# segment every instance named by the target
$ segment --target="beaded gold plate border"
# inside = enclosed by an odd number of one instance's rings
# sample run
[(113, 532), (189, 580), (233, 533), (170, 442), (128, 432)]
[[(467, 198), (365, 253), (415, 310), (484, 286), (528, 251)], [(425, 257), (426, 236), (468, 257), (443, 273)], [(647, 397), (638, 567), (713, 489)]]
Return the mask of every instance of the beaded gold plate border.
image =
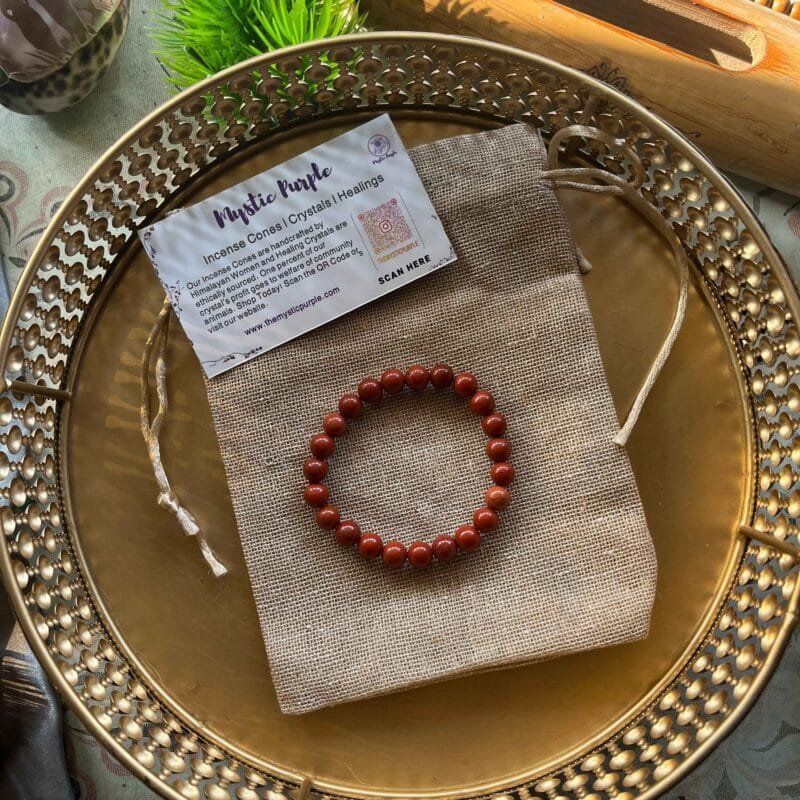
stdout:
[[(672, 129), (632, 101), (600, 83), (543, 58), (506, 47), (462, 38), (406, 33), (360, 35), (293, 48), (246, 62), (200, 84), (151, 114), (104, 155), (62, 206), (33, 254), (13, 298), (0, 338), (5, 359), (4, 390), (0, 398), (0, 475), (2, 481), (0, 570), (23, 628), (53, 682), (90, 729), (127, 767), (166, 797), (253, 800), (279, 800), (284, 794), (329, 796), (306, 783), (298, 786), (249, 764), (210, 739), (196, 723), (169, 706), (120, 651), (73, 553), (59, 482), (58, 417), (71, 398), (64, 382), (84, 317), (137, 228), (158, 213), (185, 186), (248, 145), (309, 122), (360, 112), (450, 111), (505, 123), (524, 120), (538, 126), (546, 136), (571, 123), (592, 124), (626, 141), (648, 168), (642, 195), (668, 216), (726, 325), (747, 392), (756, 448), (752, 515), (741, 528), (735, 581), (695, 654), (648, 708), (599, 746), (519, 786), (506, 786), (491, 796), (539, 800), (656, 797), (695, 764), (737, 723), (767, 680), (798, 616), (797, 537), (800, 394), (800, 337), (795, 323), (799, 301), (783, 264), (749, 208), (707, 160)], [(609, 170), (624, 170), (624, 155), (577, 141), (572, 153)]]

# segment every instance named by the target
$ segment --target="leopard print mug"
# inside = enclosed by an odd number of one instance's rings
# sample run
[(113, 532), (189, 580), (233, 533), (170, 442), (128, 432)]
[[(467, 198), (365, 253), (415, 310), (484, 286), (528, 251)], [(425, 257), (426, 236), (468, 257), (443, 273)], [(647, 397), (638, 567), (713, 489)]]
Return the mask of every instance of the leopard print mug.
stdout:
[(39, 114), (59, 111), (80, 101), (93, 90), (112, 62), (126, 31), (129, 13), (129, 0), (45, 0), (39, 4), (26, 0), (0, 0), (0, 103), (15, 112), (26, 114)]

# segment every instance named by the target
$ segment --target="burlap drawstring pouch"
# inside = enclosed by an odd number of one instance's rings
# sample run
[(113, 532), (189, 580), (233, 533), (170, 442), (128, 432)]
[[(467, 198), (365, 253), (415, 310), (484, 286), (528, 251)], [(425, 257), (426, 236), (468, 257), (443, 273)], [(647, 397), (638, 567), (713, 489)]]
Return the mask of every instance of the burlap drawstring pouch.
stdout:
[[(622, 433), (607, 383), (581, 276), (581, 261), (554, 189), (558, 184), (631, 196), (645, 175), (640, 167), (632, 183), (598, 169), (567, 170), (556, 167), (560, 140), (589, 130), (577, 125), (560, 133), (548, 153), (534, 127), (513, 125), (494, 131), (437, 141), (409, 152), (457, 254), (457, 261), (325, 326), (205, 382), (273, 680), (282, 712), (297, 714), (462, 675), (640, 639), (647, 635), (656, 585), (656, 557), (632, 470), (622, 443), (676, 335), (683, 313), (688, 275), (680, 246), (672, 244), (682, 272), (681, 297), (671, 330)], [(381, 562), (365, 562), (315, 525), (313, 512), (303, 501), (303, 462), (323, 416), (365, 376), (379, 376), (387, 368), (439, 362), (474, 373), (506, 415), (516, 475), (511, 502), (497, 530), (485, 535), (480, 549), (422, 569), (389, 570)], [(363, 529), (406, 543), (450, 532), (470, 519), (490, 482), (482, 429), (458, 397), (429, 387), (368, 406), (337, 447), (327, 482), (343, 517), (357, 519)], [(143, 426), (162, 490), (160, 503), (179, 514), (185, 531), (201, 535), (191, 515), (173, 495), (157, 455), (160, 413), (151, 421), (148, 380), (143, 381)], [(156, 389), (164, 402), (168, 372), (162, 356), (169, 310), (166, 305), (147, 346), (146, 367), (156, 354)], [(218, 575), (225, 571), (203, 540), (204, 554)], [(663, 229), (663, 218), (636, 205)]]

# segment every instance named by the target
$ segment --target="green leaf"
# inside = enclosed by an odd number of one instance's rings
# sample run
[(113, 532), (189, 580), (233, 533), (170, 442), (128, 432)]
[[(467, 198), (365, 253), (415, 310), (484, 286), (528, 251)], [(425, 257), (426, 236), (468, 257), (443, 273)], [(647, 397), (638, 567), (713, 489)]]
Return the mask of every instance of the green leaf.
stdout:
[(219, 71), (263, 52), (316, 39), (356, 32), (363, 27), (365, 16), (358, 11), (358, 0), (162, 0), (163, 12), (157, 15), (157, 27), (149, 31), (156, 48), (154, 53), (169, 73), (167, 80), (178, 89), (183, 89)]

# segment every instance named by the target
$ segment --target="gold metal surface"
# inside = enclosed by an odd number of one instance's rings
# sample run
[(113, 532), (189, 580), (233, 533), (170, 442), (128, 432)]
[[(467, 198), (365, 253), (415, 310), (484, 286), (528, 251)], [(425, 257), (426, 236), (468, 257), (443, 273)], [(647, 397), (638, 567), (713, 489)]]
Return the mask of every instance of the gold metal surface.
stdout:
[[(0, 336), (7, 379), (45, 385), (36, 398), (14, 383), (0, 398), (0, 466), (5, 466), (0, 568), (24, 627), (52, 678), (86, 724), (137, 774), (166, 796), (279, 800), (291, 792), (361, 796), (467, 796), (489, 794), (545, 800), (654, 797), (695, 763), (740, 717), (768, 676), (797, 613), (797, 566), (782, 541), (797, 542), (797, 481), (800, 341), (794, 322), (798, 302), (784, 268), (751, 213), (703, 157), (645, 110), (585, 76), (518, 51), (459, 38), (374, 34), (294, 49), (232, 69), (151, 115), (105, 157), (65, 203), (31, 259)], [(391, 110), (407, 145), (526, 118), (548, 133), (566, 124), (589, 121), (627, 140), (649, 167), (643, 194), (667, 215), (697, 268), (683, 330), (628, 447), (659, 556), (659, 583), (651, 634), (646, 641), (446, 683), (297, 717), (283, 717), (277, 710), (197, 362), (176, 325), (169, 340), (171, 416), (163, 433), (165, 466), (231, 574), (223, 580), (212, 579), (194, 544), (155, 503), (157, 491), (138, 428), (138, 377), (142, 346), (163, 295), (133, 233), (145, 220), (229, 186), (384, 110)], [(666, 243), (620, 200), (561, 192), (576, 239), (595, 267), (585, 282), (613, 397), (624, 414), (668, 326), (678, 282)], [(574, 156), (612, 169), (625, 168), (620, 158), (577, 140)], [(742, 523), (759, 532), (755, 542), (736, 536)], [(325, 77), (332, 61), (339, 72), (333, 84)]]

